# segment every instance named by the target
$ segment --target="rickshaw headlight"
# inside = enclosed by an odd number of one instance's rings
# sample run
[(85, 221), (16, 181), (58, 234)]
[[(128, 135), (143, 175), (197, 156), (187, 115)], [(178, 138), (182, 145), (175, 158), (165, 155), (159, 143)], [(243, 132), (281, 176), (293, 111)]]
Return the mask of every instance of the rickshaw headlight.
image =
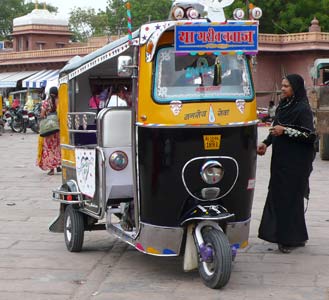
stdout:
[(217, 161), (211, 160), (212, 161), (208, 161), (202, 165), (200, 173), (201, 177), (205, 183), (210, 184), (215, 184), (217, 183), (223, 178), (224, 174), (224, 169), (221, 164)]
[(121, 151), (116, 151), (111, 154), (109, 159), (109, 163), (112, 169), (119, 171), (125, 169), (128, 164), (128, 158), (127, 154)]

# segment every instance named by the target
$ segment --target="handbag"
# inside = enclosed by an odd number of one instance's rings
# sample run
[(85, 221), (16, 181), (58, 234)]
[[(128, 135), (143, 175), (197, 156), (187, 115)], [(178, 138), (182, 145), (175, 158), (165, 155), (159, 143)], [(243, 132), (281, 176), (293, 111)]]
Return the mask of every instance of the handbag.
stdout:
[(46, 118), (42, 119), (40, 122), (40, 135), (41, 137), (45, 137), (53, 134), (59, 131), (59, 123), (58, 119), (57, 114), (56, 112), (52, 113), (49, 113)]

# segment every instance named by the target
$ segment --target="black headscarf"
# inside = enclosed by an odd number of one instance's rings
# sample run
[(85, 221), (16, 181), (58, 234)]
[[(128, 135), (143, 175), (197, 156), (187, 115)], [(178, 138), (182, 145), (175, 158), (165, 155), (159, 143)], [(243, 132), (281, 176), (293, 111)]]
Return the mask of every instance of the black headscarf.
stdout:
[[(309, 104), (304, 83), (304, 79), (300, 75), (296, 74), (290, 74), (283, 78), (288, 80), (292, 88), (293, 92), (293, 96), (288, 98), (283, 98), (280, 102), (278, 107), (276, 111), (276, 119), (275, 124), (293, 124), (297, 125), (296, 121), (301, 111), (305, 110), (305, 106), (309, 108)], [(303, 124), (298, 124), (299, 126)]]

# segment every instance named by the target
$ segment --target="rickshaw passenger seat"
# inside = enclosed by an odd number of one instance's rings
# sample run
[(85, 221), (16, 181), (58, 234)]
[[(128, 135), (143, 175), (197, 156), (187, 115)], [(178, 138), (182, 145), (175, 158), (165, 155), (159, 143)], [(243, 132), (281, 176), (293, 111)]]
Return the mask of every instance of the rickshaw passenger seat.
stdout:
[[(93, 144), (97, 144), (97, 137), (96, 133), (80, 133), (80, 132), (74, 134), (75, 145), (79, 146), (84, 145)], [(91, 124), (93, 125), (87, 125), (87, 130), (96, 130), (96, 124)], [(82, 125), (81, 127), (80, 125), (79, 130), (83, 130)]]

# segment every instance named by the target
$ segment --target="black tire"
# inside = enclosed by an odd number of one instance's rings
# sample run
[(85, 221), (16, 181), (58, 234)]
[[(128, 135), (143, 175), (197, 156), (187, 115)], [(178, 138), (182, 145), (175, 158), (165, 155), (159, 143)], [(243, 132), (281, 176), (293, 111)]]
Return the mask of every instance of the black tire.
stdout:
[(31, 127), (30, 127), (33, 132), (38, 134), (39, 132), (39, 125), (36, 121), (35, 123), (33, 123)]
[(82, 248), (84, 237), (84, 217), (82, 213), (72, 207), (72, 205), (68, 205), (65, 210), (64, 219), (64, 236), (67, 249), (71, 252), (80, 252)]
[(202, 233), (204, 241), (206, 245), (212, 248), (213, 256), (211, 262), (205, 262), (200, 259), (199, 264), (199, 273), (205, 285), (211, 288), (215, 289), (219, 289), (225, 286), (229, 281), (232, 269), (232, 253), (229, 241), (228, 241), (227, 237), (223, 232), (213, 228), (205, 228)]
[(15, 116), (15, 118), (14, 116), (10, 125), (13, 132), (17, 133), (21, 133), (24, 129), (25, 128), (24, 124), (24, 120), (23, 120), (22, 116)]

